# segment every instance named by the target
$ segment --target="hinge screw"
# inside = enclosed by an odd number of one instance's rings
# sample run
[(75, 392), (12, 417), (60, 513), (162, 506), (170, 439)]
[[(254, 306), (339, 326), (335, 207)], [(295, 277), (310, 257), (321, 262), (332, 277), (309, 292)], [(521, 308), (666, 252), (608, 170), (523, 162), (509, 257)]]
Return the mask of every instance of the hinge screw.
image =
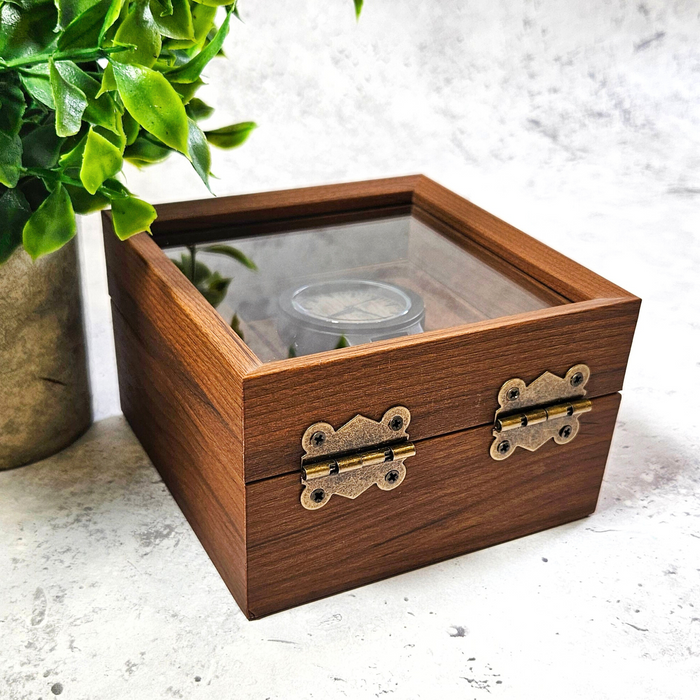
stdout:
[(391, 484), (395, 483), (399, 478), (399, 472), (396, 470), (390, 470), (385, 476), (385, 481)]
[(497, 451), (501, 454), (503, 454), (507, 453), (510, 449), (511, 445), (509, 441), (507, 440), (503, 440), (505, 441), (500, 442), (497, 447)]
[(313, 502), (318, 503), (324, 500), (325, 496), (325, 491), (322, 489), (316, 489), (311, 493), (310, 497)]
[(326, 438), (325, 434), (321, 431), (317, 431), (312, 435), (311, 440), (316, 446), (320, 446), (324, 443)]
[(573, 387), (577, 387), (583, 383), (584, 377), (582, 373), (581, 372), (577, 372), (571, 377), (570, 382)]
[(389, 424), (390, 429), (394, 431), (399, 431), (403, 426), (404, 422), (402, 417), (396, 414), (391, 420)]
[(569, 425), (565, 425), (560, 429), (559, 433), (560, 437), (564, 439), (568, 439), (571, 436), (572, 432), (572, 427)]
[(518, 399), (520, 395), (520, 391), (518, 388), (514, 387), (514, 388), (509, 389), (507, 393), (507, 399), (510, 401), (514, 401)]

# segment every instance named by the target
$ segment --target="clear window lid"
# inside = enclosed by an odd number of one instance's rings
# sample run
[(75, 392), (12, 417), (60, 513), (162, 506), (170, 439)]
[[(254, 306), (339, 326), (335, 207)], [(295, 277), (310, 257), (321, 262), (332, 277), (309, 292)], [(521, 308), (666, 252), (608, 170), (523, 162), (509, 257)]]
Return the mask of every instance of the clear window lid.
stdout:
[(223, 238), (220, 230), (212, 243), (166, 247), (165, 251), (263, 362), (288, 358), (426, 332), (554, 306), (566, 301), (468, 240), (457, 243), (412, 216), (408, 215), (324, 227), (242, 237)]

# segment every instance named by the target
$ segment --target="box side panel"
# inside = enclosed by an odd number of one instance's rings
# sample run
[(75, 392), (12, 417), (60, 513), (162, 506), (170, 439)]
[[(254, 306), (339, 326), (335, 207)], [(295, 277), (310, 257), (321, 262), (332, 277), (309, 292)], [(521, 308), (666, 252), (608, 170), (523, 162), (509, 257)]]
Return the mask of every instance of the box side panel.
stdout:
[[(640, 303), (635, 299), (588, 301), (470, 325), (455, 329), (338, 350), (259, 367), (244, 378), (245, 425), (245, 480), (249, 482), (297, 470), (302, 454), (300, 439), (307, 427), (320, 420), (338, 427), (359, 413), (376, 420), (391, 406), (404, 405), (412, 412), (411, 438), (421, 440), (493, 422), (499, 388), (508, 380), (518, 377), (529, 383), (548, 370), (562, 377), (574, 364), (585, 363), (592, 369), (587, 389), (589, 397), (603, 396), (621, 390)], [(274, 434), (275, 450), (269, 450), (271, 430)]]
[(122, 409), (132, 428), (240, 606), (246, 610), (245, 522), (244, 485), (230, 465), (241, 449), (226, 422), (183, 368), (171, 362), (154, 350), (157, 346), (150, 342), (148, 346), (137, 337), (114, 303), (112, 307)]
[(373, 487), (353, 501), (334, 495), (326, 506), (316, 511), (307, 511), (298, 502), (301, 490), (299, 474), (291, 474), (247, 485), (248, 604), (250, 617), (258, 617), (464, 553), (480, 549), (584, 517), (595, 510), (620, 399), (619, 393), (594, 400), (593, 411), (582, 416), (580, 432), (570, 444), (559, 446), (550, 441), (534, 453), (520, 449), (501, 463), (490, 458), (491, 428), (485, 426), (417, 443), (417, 455), (406, 462), (408, 476), (397, 490), (385, 492)]
[(112, 301), (141, 342), (168, 367), (177, 367), (181, 375), (190, 377), (190, 389), (204, 402), (210, 403), (229, 427), (237, 448), (231, 456), (229, 468), (237, 478), (242, 478), (243, 470), (242, 435), (243, 410), (241, 381), (246, 372), (259, 365), (259, 361), (215, 310), (145, 233), (121, 242), (113, 234), (109, 220), (103, 217), (104, 234), (109, 290)]
[(243, 480), (242, 375), (258, 362), (223, 320), (145, 233), (120, 243), (114, 235), (107, 216), (104, 225), (109, 288), (112, 302), (122, 407), (132, 427), (243, 609), (246, 605), (244, 484)]

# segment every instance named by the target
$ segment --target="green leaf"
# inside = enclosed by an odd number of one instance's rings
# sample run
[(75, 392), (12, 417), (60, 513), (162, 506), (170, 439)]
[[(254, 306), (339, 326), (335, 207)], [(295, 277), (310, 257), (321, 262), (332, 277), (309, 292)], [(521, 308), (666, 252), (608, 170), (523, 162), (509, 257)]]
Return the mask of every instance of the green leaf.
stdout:
[(161, 51), (161, 37), (148, 4), (144, 2), (138, 3), (121, 24), (114, 38), (114, 45), (133, 45), (137, 48), (126, 51), (122, 51), (114, 54), (111, 59), (113, 63), (136, 64), (148, 67), (153, 66)]
[(152, 8), (152, 12), (156, 17), (156, 14), (163, 17), (172, 16), (174, 12), (173, 0), (159, 0), (157, 4), (158, 14), (154, 8)]
[(195, 170), (209, 190), (211, 191), (209, 183), (209, 175), (211, 163), (211, 158), (208, 143), (204, 134), (194, 121), (189, 118), (189, 136), (188, 138), (189, 158)]
[(168, 72), (167, 77), (172, 82), (190, 83), (198, 79), (206, 66), (217, 54), (221, 49), (229, 29), (231, 14), (230, 8), (223, 23), (213, 39), (199, 54), (183, 65)]
[(202, 282), (196, 285), (197, 288), (207, 301), (215, 308), (223, 302), (232, 278), (221, 277), (220, 273), (215, 271), (206, 279)]
[(32, 177), (23, 181), (20, 189), (26, 198), (32, 211), (34, 211), (40, 206), (50, 193), (50, 191), (41, 179)]
[(354, 0), (355, 11), (356, 15), (356, 20), (359, 20), (362, 11), (363, 5), (363, 1), (365, 0)]
[(56, 131), (59, 136), (70, 136), (76, 134), (80, 130), (83, 114), (88, 104), (85, 93), (74, 85), (65, 80), (54, 64), (52, 59), (49, 64), (51, 88), (56, 110)]
[(60, 51), (101, 46), (106, 31), (115, 22), (119, 15), (123, 0), (100, 0), (83, 12), (72, 21), (58, 38), (57, 46)]
[(205, 83), (200, 79), (199, 79), (190, 83), (176, 83), (172, 85), (173, 88), (181, 98), (182, 104), (187, 105), (193, 99), (196, 92)]
[(229, 245), (219, 244), (214, 244), (201, 249), (201, 252), (218, 254), (227, 256), (234, 259), (248, 268), (255, 271), (258, 269), (254, 262), (249, 258), (240, 250)]
[(58, 183), (54, 190), (31, 216), (23, 228), (23, 240), (24, 248), (34, 260), (41, 256), (57, 250), (75, 236), (76, 232), (75, 214), (68, 193), (62, 184)]
[(198, 98), (194, 98), (186, 105), (186, 112), (191, 119), (198, 120), (206, 119), (212, 115), (215, 109), (208, 105)]
[(18, 135), (10, 136), (4, 133), (0, 132), (0, 183), (9, 188), (14, 188), (17, 184), (21, 174), (23, 144)]
[(90, 195), (86, 190), (81, 187), (66, 184), (65, 187), (71, 199), (74, 210), (77, 214), (87, 214), (104, 209), (109, 203), (109, 199), (98, 191), (95, 195)]
[(96, 96), (98, 98), (108, 92), (117, 90), (117, 86), (113, 70), (112, 65), (108, 63), (103, 72), (100, 88)]
[(185, 109), (179, 97), (163, 75), (143, 66), (112, 63), (119, 94), (132, 117), (145, 129), (169, 146), (185, 154), (188, 154), (188, 139), (189, 129)]
[(57, 135), (53, 121), (48, 123), (33, 130), (22, 137), (23, 151), (23, 166), (28, 167), (53, 168), (58, 161), (60, 150), (64, 143), (65, 139)]
[(168, 43), (169, 48), (177, 49), (180, 48), (190, 48), (203, 42), (212, 26), (218, 8), (199, 4), (196, 4), (191, 10), (193, 29), (193, 40), (174, 40)]
[(150, 7), (154, 21), (160, 33), (164, 36), (181, 40), (194, 40), (194, 30), (191, 10), (188, 0), (150, 0)]
[(111, 0), (110, 4), (106, 13), (102, 27), (96, 44), (101, 46), (107, 32), (115, 23), (120, 17), (123, 8), (128, 5), (128, 0)]
[(183, 252), (179, 261), (173, 258), (171, 260), (182, 273), (186, 276), (188, 280), (193, 281), (192, 259), (192, 255)]
[(17, 189), (9, 189), (0, 198), (0, 222), (2, 222), (2, 233), (0, 237), (0, 264), (6, 262), (17, 247), (21, 244), (23, 227), (31, 215), (31, 209), (22, 192)]
[(216, 8), (218, 7), (230, 5), (232, 0), (194, 0), (203, 5)]
[(25, 89), (34, 100), (41, 103), (54, 110), (55, 106), (50, 80), (48, 63), (23, 70), (20, 79)]
[(258, 126), (253, 122), (243, 122), (211, 131), (206, 131), (205, 135), (208, 141), (214, 146), (224, 149), (230, 149), (239, 146), (246, 141), (251, 132)]
[(122, 116), (122, 126), (126, 139), (126, 144), (130, 145), (134, 143), (139, 135), (140, 127), (138, 124), (128, 112), (125, 112)]
[(241, 321), (238, 315), (236, 313), (232, 319), (231, 323), (231, 327), (238, 336), (243, 340), (245, 340), (245, 337), (241, 327)]
[(196, 286), (202, 285), (212, 276), (212, 272), (205, 264), (198, 260), (197, 260), (194, 267), (194, 271), (191, 275), (191, 279)]
[(108, 140), (91, 128), (88, 134), (80, 171), (80, 179), (87, 192), (94, 195), (106, 179), (110, 178), (120, 171), (122, 166), (122, 156), (120, 150)]
[(160, 162), (166, 159), (172, 153), (172, 149), (165, 146), (154, 143), (151, 139), (139, 136), (132, 145), (127, 146), (124, 153), (124, 158), (135, 166), (140, 167)]
[(127, 188), (117, 179), (113, 178), (106, 180), (103, 186), (100, 190), (100, 192), (110, 197), (128, 197), (132, 195)]
[(87, 100), (87, 105), (82, 119), (92, 124), (97, 125), (118, 133), (120, 129), (118, 107), (111, 95), (105, 94), (98, 96), (101, 88), (99, 82), (71, 61), (59, 61), (54, 64), (61, 76), (69, 83), (83, 92)]
[(96, 125), (93, 127), (96, 133), (103, 137), (118, 149), (119, 153), (122, 154), (126, 146), (126, 135), (121, 127), (121, 123), (119, 123), (119, 129), (115, 132)]
[(66, 28), (74, 20), (96, 2), (96, 0), (53, 0), (58, 12), (58, 19), (59, 27)]
[(155, 209), (149, 204), (133, 196), (112, 197), (112, 219), (116, 235), (122, 240), (141, 232), (146, 231), (150, 233), (150, 226), (157, 216)]
[(57, 15), (55, 7), (50, 3), (23, 10), (12, 4), (6, 3), (0, 7), (0, 56), (7, 61), (40, 53), (48, 49), (55, 43), (56, 37), (53, 31), (57, 21)]
[(36, 8), (47, 3), (53, 4), (53, 0), (6, 0), (8, 1), (24, 10), (28, 10)]
[(349, 341), (347, 339), (344, 335), (341, 335), (335, 347), (335, 349), (339, 349), (349, 347), (350, 345)]
[(77, 142), (77, 144), (59, 156), (59, 162), (62, 169), (73, 168), (80, 168), (87, 141), (87, 134)]
[(22, 118), (26, 109), (26, 105), (23, 92), (19, 86), (5, 83), (0, 84), (0, 131), (10, 136), (14, 136), (18, 134), (22, 123)]

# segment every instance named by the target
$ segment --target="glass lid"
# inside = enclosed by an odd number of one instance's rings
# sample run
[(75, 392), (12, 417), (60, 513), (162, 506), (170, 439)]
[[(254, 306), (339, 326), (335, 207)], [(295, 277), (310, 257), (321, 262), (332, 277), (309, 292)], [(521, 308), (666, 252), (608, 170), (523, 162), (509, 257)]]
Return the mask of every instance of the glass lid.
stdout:
[(262, 361), (272, 361), (430, 331), (535, 310), (564, 303), (564, 299), (474, 244), (453, 234), (454, 241), (411, 215), (406, 215), (306, 229), (237, 237), (234, 225), (228, 238), (225, 231), (217, 230), (215, 242), (165, 247), (166, 253), (239, 334)]

